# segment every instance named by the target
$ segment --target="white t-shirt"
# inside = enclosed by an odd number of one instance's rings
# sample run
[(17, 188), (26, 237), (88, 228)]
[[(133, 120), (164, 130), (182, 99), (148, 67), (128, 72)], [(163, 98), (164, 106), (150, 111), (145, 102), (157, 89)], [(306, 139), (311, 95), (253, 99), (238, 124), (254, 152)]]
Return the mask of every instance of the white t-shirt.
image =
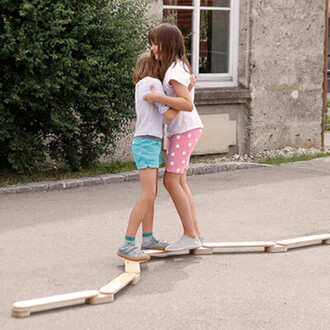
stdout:
[(162, 114), (163, 114), (170, 108), (162, 103), (149, 104), (147, 101), (143, 100), (143, 97), (151, 92), (151, 86), (153, 86), (158, 93), (164, 94), (164, 93), (161, 81), (155, 78), (149, 77), (145, 77), (138, 82), (135, 87), (135, 107), (137, 118), (136, 123), (136, 127), (134, 137), (139, 136), (148, 136), (146, 135), (162, 138), (164, 134), (162, 122), (163, 120)]
[[(179, 111), (179, 113), (172, 122), (167, 122), (167, 129), (168, 137), (178, 133), (183, 133), (196, 128), (204, 128), (196, 108), (195, 105), (191, 112), (185, 111)], [(167, 96), (176, 97), (177, 95), (172, 85), (168, 84), (171, 80), (175, 80), (185, 86), (188, 87), (190, 83), (190, 74), (188, 69), (183, 61), (174, 62), (167, 70), (164, 77), (163, 82), (163, 88)], [(194, 102), (194, 87), (190, 92), (191, 97)]]

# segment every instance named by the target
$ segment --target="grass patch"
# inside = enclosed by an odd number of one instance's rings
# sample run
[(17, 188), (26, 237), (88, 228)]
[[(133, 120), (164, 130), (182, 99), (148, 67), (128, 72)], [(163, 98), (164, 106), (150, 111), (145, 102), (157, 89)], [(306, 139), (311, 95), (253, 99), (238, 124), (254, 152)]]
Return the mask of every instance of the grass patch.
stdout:
[(330, 131), (330, 103), (328, 100), (325, 114), (325, 129), (326, 131)]
[(257, 163), (275, 165), (279, 165), (279, 164), (292, 162), (305, 161), (311, 160), (317, 158), (328, 157), (330, 156), (330, 152), (321, 152), (317, 154), (308, 154), (289, 156), (291, 157), (280, 156), (275, 158), (271, 158), (259, 159), (255, 161)]
[(9, 185), (22, 184), (45, 181), (54, 181), (68, 179), (72, 179), (84, 177), (93, 177), (104, 174), (115, 173), (136, 170), (135, 162), (131, 161), (126, 162), (120, 161), (115, 161), (113, 162), (103, 163), (99, 163), (86, 169), (82, 169), (78, 171), (71, 171), (67, 168), (63, 167), (58, 169), (45, 169), (34, 172), (33, 173), (19, 174), (5, 170), (0, 170), (0, 186), (5, 186)]

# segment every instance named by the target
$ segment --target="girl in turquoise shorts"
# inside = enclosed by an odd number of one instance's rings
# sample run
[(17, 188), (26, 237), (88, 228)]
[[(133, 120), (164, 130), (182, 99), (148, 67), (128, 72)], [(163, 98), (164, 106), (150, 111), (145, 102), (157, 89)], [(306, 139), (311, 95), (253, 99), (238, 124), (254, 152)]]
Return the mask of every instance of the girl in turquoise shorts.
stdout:
[(158, 169), (161, 162), (161, 141), (163, 137), (163, 128), (162, 121), (163, 115), (168, 122), (173, 120), (178, 112), (161, 103), (150, 104), (142, 98), (149, 92), (152, 85), (158, 93), (164, 94), (162, 84), (155, 74), (154, 63), (150, 53), (144, 53), (138, 58), (133, 78), (135, 85), (135, 106), (137, 118), (136, 124), (136, 128), (132, 145), (132, 151), (139, 173), (141, 185), (141, 195), (131, 212), (125, 238), (122, 245), (119, 249), (117, 254), (126, 259), (136, 261), (141, 261), (150, 260), (149, 256), (138, 248), (135, 244), (135, 236), (142, 221), (143, 238), (141, 249), (164, 249), (169, 243), (161, 240), (157, 240), (153, 235), (153, 225), (154, 203), (157, 193), (158, 173)]

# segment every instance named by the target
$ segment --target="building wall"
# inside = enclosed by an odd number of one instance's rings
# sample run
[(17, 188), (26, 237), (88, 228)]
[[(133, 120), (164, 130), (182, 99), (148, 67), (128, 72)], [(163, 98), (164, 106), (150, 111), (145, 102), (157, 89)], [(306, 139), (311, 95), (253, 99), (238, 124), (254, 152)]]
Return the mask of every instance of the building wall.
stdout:
[[(234, 88), (196, 89), (195, 104), (205, 125), (203, 135), (195, 151), (197, 155), (205, 154), (212, 155), (222, 154), (247, 153), (254, 155), (263, 150), (281, 149), (286, 146), (301, 147), (321, 147), (323, 88), (325, 13), (326, 0), (240, 0), (238, 76), (239, 86)], [(131, 158), (130, 145), (133, 135), (124, 137), (119, 143), (120, 147), (115, 157), (121, 159)], [(154, 18), (162, 18), (162, 0), (155, 0), (150, 10)], [(134, 122), (131, 127), (134, 131)]]
[(249, 17), (249, 23), (246, 27), (249, 35), (246, 50), (249, 54), (249, 67), (245, 66), (240, 72), (240, 82), (251, 90), (250, 145), (250, 153), (255, 155), (258, 151), (282, 148), (288, 145), (295, 147), (321, 147), (321, 129), (323, 98), (324, 40), (325, 26), (325, 11), (326, 1), (320, 0), (289, 1), (285, 0), (241, 0), (242, 10), (245, 10)]

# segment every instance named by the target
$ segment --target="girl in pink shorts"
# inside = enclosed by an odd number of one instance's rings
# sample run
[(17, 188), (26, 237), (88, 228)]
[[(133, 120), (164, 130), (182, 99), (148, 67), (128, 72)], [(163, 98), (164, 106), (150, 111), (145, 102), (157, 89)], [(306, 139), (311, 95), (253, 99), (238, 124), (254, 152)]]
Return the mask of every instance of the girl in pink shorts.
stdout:
[(183, 236), (177, 241), (172, 243), (164, 249), (168, 251), (177, 251), (187, 249), (193, 249), (202, 246), (203, 240), (199, 228), (196, 215), (194, 199), (187, 183), (186, 178), (190, 157), (202, 133), (203, 124), (193, 103), (194, 97), (194, 87), (191, 91), (187, 90), (190, 83), (191, 68), (186, 56), (186, 51), (183, 37), (179, 29), (174, 25), (164, 23), (152, 29), (149, 33), (149, 41), (151, 45), (151, 52), (157, 62), (156, 66), (166, 95), (161, 95), (151, 88), (152, 92), (143, 98), (150, 103), (160, 102), (174, 109), (181, 109), (173, 121), (167, 123), (167, 132), (168, 136), (167, 145), (167, 154), (166, 169), (164, 177), (164, 184), (172, 199), (179, 214), (183, 227)]
[(165, 170), (170, 172), (183, 174), (187, 170), (189, 165), (190, 157), (197, 143), (201, 136), (202, 132), (202, 128), (198, 128), (182, 133), (175, 134), (167, 138), (167, 158)]

